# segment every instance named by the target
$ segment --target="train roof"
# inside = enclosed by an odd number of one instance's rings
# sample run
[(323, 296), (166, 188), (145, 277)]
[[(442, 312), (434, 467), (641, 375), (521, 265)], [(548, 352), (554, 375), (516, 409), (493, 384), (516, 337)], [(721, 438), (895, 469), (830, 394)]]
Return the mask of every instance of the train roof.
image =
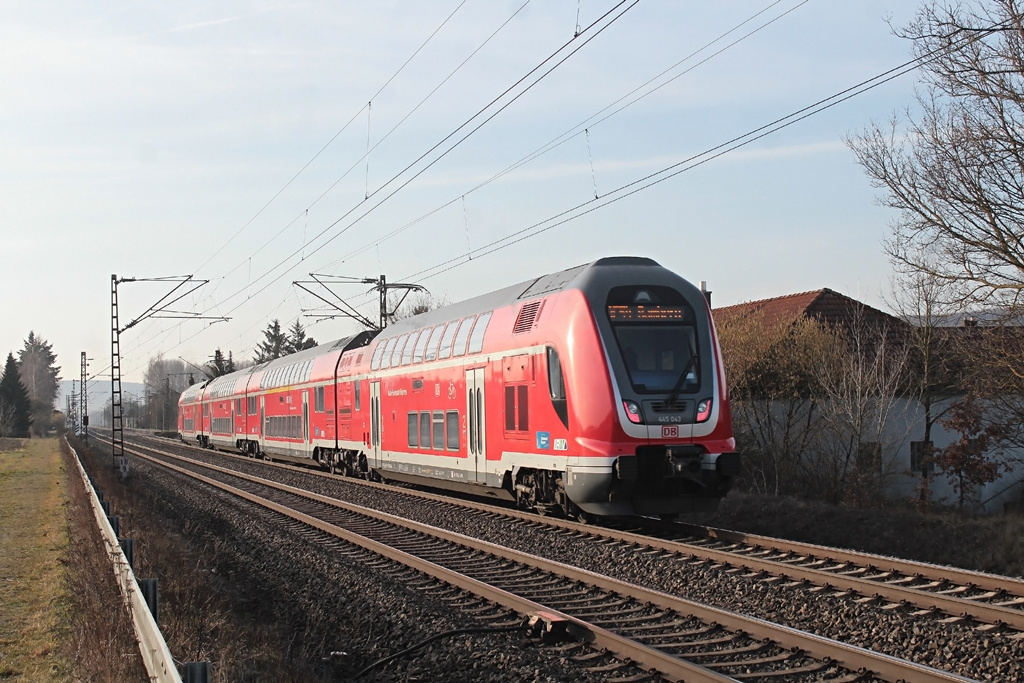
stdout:
[(513, 304), (517, 301), (538, 297), (565, 290), (579, 288), (582, 282), (595, 274), (595, 270), (609, 266), (652, 267), (664, 270), (656, 261), (645, 257), (621, 257), (608, 257), (561, 271), (527, 280), (505, 288), (460, 302), (442, 307), (395, 322), (382, 332), (382, 338), (390, 338), (410, 331), (485, 312)]
[[(347, 350), (366, 346), (376, 335), (377, 331), (364, 331), (354, 335), (323, 344), (214, 378), (190, 386), (180, 396), (179, 403), (195, 401), (202, 395), (203, 398), (220, 398), (236, 394), (244, 388), (250, 377), (257, 373), (265, 374), (271, 371), (307, 362), (311, 365), (314, 360), (336, 351), (341, 353)], [(239, 381), (243, 382), (242, 387), (238, 386)]]

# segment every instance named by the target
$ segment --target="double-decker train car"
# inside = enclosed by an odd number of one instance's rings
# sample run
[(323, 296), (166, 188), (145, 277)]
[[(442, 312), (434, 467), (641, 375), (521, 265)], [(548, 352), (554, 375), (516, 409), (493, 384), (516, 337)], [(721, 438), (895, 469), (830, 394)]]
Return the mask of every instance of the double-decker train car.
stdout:
[[(568, 515), (671, 515), (713, 509), (739, 473), (722, 361), (708, 303), (701, 290), (647, 258), (614, 257), (539, 278), (397, 322), (379, 333), (368, 332), (214, 380), (205, 390), (182, 394), (179, 424), (183, 438), (258, 454), (314, 460), (326, 467), (358, 475), (515, 499), (524, 509), (559, 510)], [(235, 405), (235, 439), (223, 444), (217, 429), (208, 437), (187, 430), (186, 414), (198, 400), (216, 421)], [(244, 403), (246, 420), (242, 433), (236, 424)]]

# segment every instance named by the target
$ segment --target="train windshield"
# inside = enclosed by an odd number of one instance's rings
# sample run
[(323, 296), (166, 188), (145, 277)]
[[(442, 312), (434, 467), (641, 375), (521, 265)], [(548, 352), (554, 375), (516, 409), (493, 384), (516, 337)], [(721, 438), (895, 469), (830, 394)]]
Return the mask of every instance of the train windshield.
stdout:
[(615, 288), (609, 294), (607, 312), (615, 337), (616, 342), (633, 388), (640, 393), (691, 393), (700, 387), (699, 347), (693, 309), (678, 292), (667, 287), (655, 286), (631, 286)]

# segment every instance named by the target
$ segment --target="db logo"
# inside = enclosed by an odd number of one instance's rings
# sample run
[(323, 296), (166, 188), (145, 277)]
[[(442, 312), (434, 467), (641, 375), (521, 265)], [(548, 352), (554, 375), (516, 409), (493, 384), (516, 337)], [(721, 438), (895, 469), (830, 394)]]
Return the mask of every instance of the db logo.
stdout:
[(662, 438), (678, 438), (679, 434), (679, 430), (678, 426), (662, 426)]

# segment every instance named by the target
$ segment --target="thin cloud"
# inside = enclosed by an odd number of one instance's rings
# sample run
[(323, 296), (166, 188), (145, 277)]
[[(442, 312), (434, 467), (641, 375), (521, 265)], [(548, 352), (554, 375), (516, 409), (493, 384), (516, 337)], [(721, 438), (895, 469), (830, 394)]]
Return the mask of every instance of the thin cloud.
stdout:
[(172, 33), (195, 30), (217, 25), (225, 24), (244, 19), (278, 9), (280, 6), (273, 6), (263, 9), (235, 16), (183, 25), (169, 29), (167, 32)]

